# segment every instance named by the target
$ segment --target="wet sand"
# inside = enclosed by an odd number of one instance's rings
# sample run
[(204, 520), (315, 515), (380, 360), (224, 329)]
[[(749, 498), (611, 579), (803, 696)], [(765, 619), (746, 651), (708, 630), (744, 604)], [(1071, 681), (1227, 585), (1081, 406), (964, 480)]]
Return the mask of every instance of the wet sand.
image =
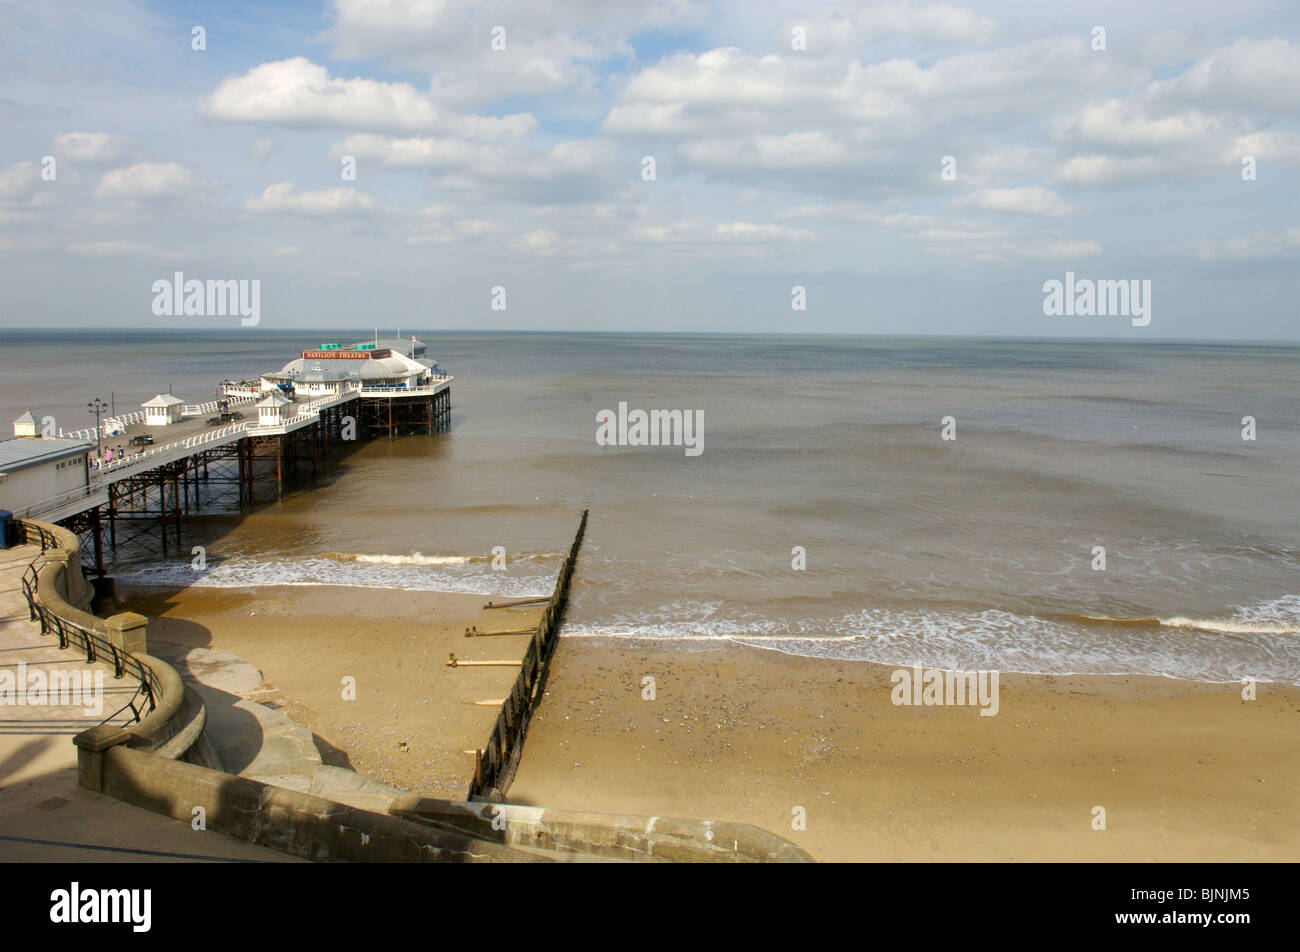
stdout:
[[(738, 646), (685, 650), (649, 643), (562, 637), (509, 799), (514, 802), (568, 808), (723, 819), (753, 823), (793, 840), (821, 860), (1121, 860), (1300, 860), (1300, 690), (1261, 684), (1255, 701), (1242, 700), (1240, 685), (1212, 685), (1158, 678), (1001, 676), (998, 715), (981, 716), (977, 707), (896, 706), (890, 702), (890, 668), (868, 663), (803, 658)], [(482, 611), (483, 596), (324, 587), (272, 587), (255, 590), (189, 589), (171, 596), (132, 594), (129, 605), (154, 617), (150, 637), (230, 651), (261, 668), (267, 682), (257, 700), (274, 704), (315, 733), (327, 760), (426, 796), (464, 797), (474, 760), (462, 751), (484, 746), (498, 710), (470, 702), (504, 697), (515, 677), (515, 668), (447, 668), (448, 650), (466, 658), (517, 657), (524, 637), (464, 639), (465, 626), (504, 628), (534, 624), (539, 610)], [(356, 701), (342, 700), (342, 678), (357, 678)], [(655, 700), (642, 699), (646, 676), (655, 678)], [(1105, 809), (1106, 830), (1093, 829), (1098, 805)], [(796, 807), (806, 816), (806, 829), (795, 829)]]

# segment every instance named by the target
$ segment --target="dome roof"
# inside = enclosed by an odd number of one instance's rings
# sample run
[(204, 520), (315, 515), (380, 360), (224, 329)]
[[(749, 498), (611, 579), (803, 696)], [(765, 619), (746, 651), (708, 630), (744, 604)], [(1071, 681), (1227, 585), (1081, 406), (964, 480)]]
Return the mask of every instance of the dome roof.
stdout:
[(388, 357), (384, 358), (367, 360), (360, 363), (359, 374), (362, 379), (393, 378), (400, 378), (408, 376), (411, 372), (403, 361), (397, 358)]

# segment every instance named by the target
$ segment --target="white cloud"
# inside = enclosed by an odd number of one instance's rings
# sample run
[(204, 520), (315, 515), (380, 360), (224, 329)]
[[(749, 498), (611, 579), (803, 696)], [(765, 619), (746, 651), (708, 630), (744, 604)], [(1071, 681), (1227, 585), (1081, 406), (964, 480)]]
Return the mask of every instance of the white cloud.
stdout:
[[(529, 148), (521, 143), (476, 143), (454, 138), (395, 138), (363, 133), (349, 137), (331, 148), (331, 158), (353, 155), (359, 163), (371, 162), (388, 169), (427, 169), (442, 174), (438, 184), (465, 192), (491, 194), (532, 201), (582, 200), (613, 188), (619, 177), (618, 156), (612, 143), (604, 140), (570, 140), (542, 149)], [(622, 178), (631, 177), (631, 166)]]
[(1137, 150), (1157, 148), (1180, 148), (1201, 143), (1209, 137), (1223, 136), (1231, 126), (1244, 126), (1244, 120), (1233, 121), (1194, 110), (1189, 110), (1170, 115), (1151, 115), (1143, 104), (1130, 100), (1112, 99), (1105, 103), (1088, 107), (1067, 123), (1060, 135), (1064, 141), (1086, 147), (1102, 147), (1120, 150)]
[(267, 186), (261, 196), (247, 200), (244, 207), (251, 212), (274, 212), (316, 217), (367, 214), (375, 210), (375, 204), (371, 196), (355, 188), (339, 187), (324, 190), (293, 193), (294, 185), (288, 181)]
[(1221, 240), (1203, 241), (1198, 244), (1198, 256), (1205, 261), (1228, 260), (1266, 260), (1300, 258), (1300, 227), (1291, 227), (1279, 232), (1262, 232), (1246, 237), (1232, 237)]
[(998, 22), (969, 8), (941, 3), (916, 6), (901, 3), (883, 2), (852, 8), (837, 6), (824, 8), (812, 16), (788, 19), (776, 35), (782, 44), (789, 45), (793, 26), (802, 26), (806, 31), (807, 52), (815, 55), (824, 50), (857, 49), (866, 43), (894, 37), (944, 45), (982, 45), (992, 40), (998, 32)]
[(29, 198), (37, 189), (41, 182), (40, 169), (36, 162), (30, 160), (17, 163), (0, 172), (0, 201), (15, 202)]
[[(832, 205), (815, 205), (794, 207), (780, 214), (782, 220), (817, 220), (848, 223), (867, 223), (902, 232), (910, 240), (919, 243), (926, 252), (985, 262), (1005, 263), (1023, 260), (1048, 260), (1091, 257), (1101, 254), (1103, 246), (1095, 240), (1040, 233), (1041, 226), (1020, 232), (994, 226), (980, 219), (895, 212), (880, 212), (860, 202), (838, 202)], [(1026, 203), (1025, 195), (1017, 195), (1010, 199), (994, 199), (992, 204), (1004, 206), (1011, 202)], [(1051, 207), (1051, 199), (1031, 199), (1028, 204), (1042, 202)], [(1011, 189), (1013, 193), (1029, 190)]]
[(710, 223), (702, 221), (680, 221), (667, 226), (643, 226), (633, 230), (632, 236), (643, 241), (658, 243), (737, 243), (742, 244), (780, 242), (800, 242), (813, 240), (816, 236), (811, 230), (792, 228), (780, 224), (740, 221)]
[(206, 115), (222, 121), (268, 123), (308, 127), (341, 127), (394, 132), (410, 132), (437, 129), (444, 134), (478, 140), (488, 140), (521, 136), (536, 128), (536, 119), (527, 113), (497, 117), (455, 114), (440, 107), (432, 96), (405, 82), (394, 83), (362, 78), (345, 79), (329, 76), (326, 68), (301, 56), (262, 64), (242, 76), (225, 78), (201, 106)]
[(1151, 102), (1239, 112), (1285, 115), (1300, 112), (1300, 50), (1281, 37), (1265, 40), (1240, 38), (1196, 62), (1175, 78), (1152, 82), (1147, 91)]
[(448, 222), (443, 220), (452, 210), (445, 206), (431, 206), (421, 211), (421, 215), (427, 221), (405, 239), (407, 244), (447, 244), (487, 237), (501, 233), (505, 228), (497, 222), (479, 219), (465, 219), (454, 222)]
[(92, 164), (113, 162), (122, 157), (131, 146), (131, 140), (125, 136), (107, 133), (75, 132), (67, 132), (57, 136), (53, 143), (53, 152), (57, 158)]
[(547, 256), (556, 254), (560, 249), (560, 237), (551, 231), (540, 229), (525, 233), (517, 238), (513, 243), (514, 248), (533, 254)]
[[(439, 0), (334, 0), (335, 22), (325, 33), (336, 59), (381, 60), (395, 68), (429, 73), (431, 92), (443, 103), (485, 102), (516, 94), (543, 96), (565, 91), (588, 92), (600, 82), (597, 66), (613, 57), (631, 54), (628, 37), (639, 30), (704, 22), (703, 6), (686, 0), (640, 0), (635, 4), (590, 0), (550, 0), (542, 5), (532, 0), (496, 0), (475, 4), (443, 2)], [(504, 27), (505, 50), (492, 49), (493, 29)]]
[(139, 243), (117, 240), (75, 243), (67, 245), (67, 250), (76, 255), (84, 257), (103, 257), (136, 256), (157, 253), (151, 246)]
[(364, 128), (395, 129), (419, 129), (432, 127), (438, 119), (438, 111), (430, 99), (407, 83), (394, 83), (358, 78), (348, 80), (328, 77), (327, 69), (300, 56), (287, 60), (265, 63), (250, 69), (244, 76), (226, 78), (203, 104), (204, 111), (213, 118), (230, 121), (283, 123), (289, 125), (349, 125)]
[(955, 198), (951, 203), (953, 208), (1017, 213), (1050, 217), (1061, 217), (1076, 211), (1076, 207), (1065, 202), (1054, 191), (1038, 186), (1015, 188), (995, 188), (983, 189)]
[(177, 163), (139, 163), (128, 167), (108, 171), (101, 178), (95, 192), (96, 198), (122, 198), (136, 200), (149, 200), (173, 197), (193, 187), (194, 181), (192, 174), (183, 166)]
[(796, 52), (759, 56), (728, 48), (670, 56), (631, 77), (603, 124), (608, 133), (627, 136), (658, 136), (674, 139), (704, 135), (717, 137), (732, 133), (783, 135), (795, 131), (845, 126), (913, 139), (923, 132), (954, 135), (957, 127), (993, 128), (1047, 114), (1086, 101), (1089, 95), (1117, 83), (1141, 79), (1142, 73), (1115, 60), (1099, 62), (1081, 38), (1046, 39), (994, 50), (959, 54), (923, 66), (910, 59), (895, 59), (865, 65), (856, 60), (806, 58)]

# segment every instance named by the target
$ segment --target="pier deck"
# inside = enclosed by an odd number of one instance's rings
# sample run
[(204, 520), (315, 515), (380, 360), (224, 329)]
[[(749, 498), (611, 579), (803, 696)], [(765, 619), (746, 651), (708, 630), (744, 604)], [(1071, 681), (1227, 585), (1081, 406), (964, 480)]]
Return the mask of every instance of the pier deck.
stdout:
[[(220, 449), (250, 438), (283, 437), (320, 424), (324, 414), (355, 404), (360, 411), (365, 401), (391, 402), (396, 400), (425, 399), (430, 401), (430, 427), (433, 422), (435, 404), (440, 415), (450, 410), (446, 399), (453, 377), (445, 376), (427, 386), (407, 389), (369, 388), (350, 389), (339, 394), (303, 400), (287, 408), (288, 414), (279, 425), (264, 426), (259, 423), (256, 409), (250, 404), (241, 405), (245, 419), (218, 426), (207, 426), (206, 417), (198, 416), (165, 426), (153, 426), (137, 422), (128, 425), (124, 433), (104, 438), (104, 448), (127, 447), (127, 454), (99, 464), (92, 469), (88, 485), (38, 502), (14, 513), (16, 518), (38, 518), (53, 522), (60, 522), (110, 503), (108, 489), (111, 484), (164, 467), (202, 452)], [(143, 433), (153, 436), (155, 444), (141, 448), (129, 447), (129, 440)]]

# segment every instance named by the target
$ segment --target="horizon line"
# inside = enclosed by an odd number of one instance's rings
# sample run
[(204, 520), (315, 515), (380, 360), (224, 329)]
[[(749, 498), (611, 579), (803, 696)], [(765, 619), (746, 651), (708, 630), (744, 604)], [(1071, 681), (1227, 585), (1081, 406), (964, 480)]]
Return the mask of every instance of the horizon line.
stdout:
[[(1266, 344), (1300, 346), (1300, 339), (1185, 337), (1089, 337), (944, 333), (909, 333), (818, 331), (759, 331), (649, 330), (567, 329), (521, 329), (425, 328), (414, 332), (428, 334), (479, 335), (506, 334), (531, 336), (564, 335), (694, 337), (769, 337), (792, 338), (815, 337), (909, 339), (1001, 340), (1010, 341), (1080, 343), (1171, 344), (1183, 343), (1212, 344)], [(250, 329), (241, 327), (207, 328), (197, 326), (167, 328), (145, 325), (130, 325), (109, 329), (100, 326), (64, 325), (40, 327), (25, 325), (0, 328), (0, 335), (9, 332), (31, 332), (47, 334), (80, 332), (111, 333), (115, 331), (154, 331), (160, 334), (183, 332), (248, 335)], [(344, 327), (315, 327), (307, 325), (301, 328), (257, 328), (253, 333), (286, 334), (352, 333), (356, 331), (373, 335), (374, 330)]]

